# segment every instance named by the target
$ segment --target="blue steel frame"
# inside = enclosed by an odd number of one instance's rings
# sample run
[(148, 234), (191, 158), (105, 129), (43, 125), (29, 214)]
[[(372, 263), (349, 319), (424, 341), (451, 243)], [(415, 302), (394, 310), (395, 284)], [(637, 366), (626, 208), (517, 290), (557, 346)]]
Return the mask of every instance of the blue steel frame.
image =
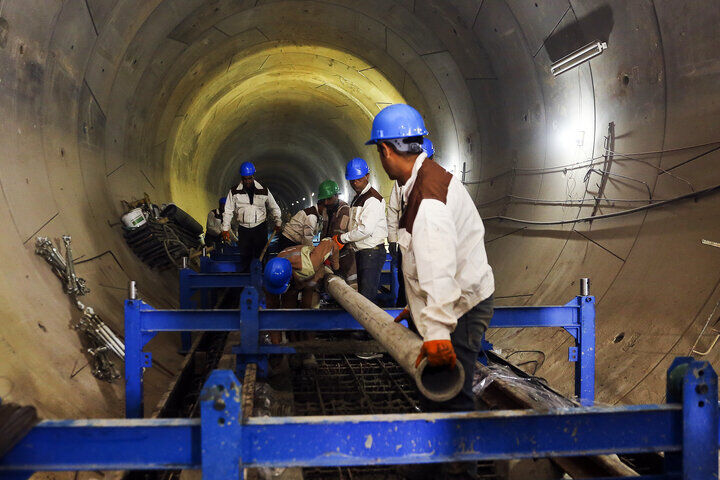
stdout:
[(230, 370), (216, 370), (209, 376), (201, 394), (201, 419), (95, 420), (43, 421), (0, 460), (0, 478), (25, 479), (38, 470), (202, 469), (204, 480), (242, 478), (243, 468), (301, 466), (343, 466), (442, 462), (652, 452), (665, 452), (665, 474), (632, 479), (666, 479), (705, 480), (718, 477), (718, 389), (717, 376), (709, 363), (686, 358), (677, 358), (668, 372), (668, 404), (613, 407), (576, 408), (546, 411), (511, 411), (322, 417), (266, 417), (242, 418), (240, 383)]
[[(323, 331), (364, 330), (347, 311), (326, 309), (318, 310), (264, 310), (260, 308), (257, 290), (249, 285), (242, 291), (239, 310), (157, 310), (140, 300), (127, 300), (125, 304), (125, 347), (126, 417), (140, 419), (143, 415), (143, 369), (152, 366), (152, 352), (143, 352), (145, 345), (159, 332), (226, 331), (240, 331), (241, 343), (233, 352), (237, 354), (237, 372), (242, 376), (246, 363), (257, 363), (261, 377), (267, 370), (267, 354), (295, 353), (295, 349), (281, 345), (260, 345), (260, 331)], [(592, 405), (594, 401), (595, 330), (594, 325), (594, 296), (580, 296), (563, 306), (509, 307), (497, 307), (491, 322), (491, 328), (516, 328), (555, 327), (564, 328), (575, 338), (577, 346), (571, 348), (570, 360), (576, 362), (575, 375), (576, 394), (583, 405)], [(386, 309), (391, 316), (396, 316), (401, 309)], [(217, 277), (218, 282), (232, 277)], [(572, 357), (573, 348), (577, 354), (576, 358)]]
[[(238, 263), (231, 260), (215, 260), (202, 256), (201, 261), (201, 273), (189, 268), (181, 269), (179, 273), (179, 301), (181, 309), (192, 309), (197, 308), (208, 309), (213, 308), (214, 296), (212, 290), (220, 288), (241, 288), (247, 286), (254, 286), (258, 292), (262, 292), (262, 265), (259, 260), (251, 260), (249, 273), (221, 273), (213, 272), (215, 263)], [(181, 353), (189, 352), (192, 342), (192, 335), (190, 331), (181, 333)], [(196, 292), (200, 292), (199, 304), (193, 297)]]

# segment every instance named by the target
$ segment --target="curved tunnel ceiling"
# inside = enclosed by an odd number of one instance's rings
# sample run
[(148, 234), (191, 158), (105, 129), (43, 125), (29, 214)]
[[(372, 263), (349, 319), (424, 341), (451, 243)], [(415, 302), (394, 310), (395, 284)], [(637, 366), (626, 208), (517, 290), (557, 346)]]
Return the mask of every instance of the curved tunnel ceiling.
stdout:
[[(48, 418), (121, 413), (122, 388), (97, 382), (87, 371), (68, 380), (67, 370), (81, 357), (79, 339), (66, 325), (76, 314), (44, 262), (33, 254), (34, 236), (72, 234), (75, 253), (94, 260), (77, 266), (93, 290), (87, 301), (119, 330), (125, 281), (135, 279), (148, 302), (161, 308), (175, 303), (175, 275), (150, 272), (130, 253), (116, 224), (123, 201), (149, 194), (156, 203), (175, 201), (199, 220), (236, 181), (240, 162), (256, 162), (259, 177), (291, 212), (326, 178), (337, 179), (347, 195), (343, 164), (355, 155), (371, 160), (374, 182), (387, 195), (390, 185), (372, 149), (364, 146), (372, 117), (387, 103), (403, 101), (416, 106), (425, 117), (441, 164), (462, 178), (486, 221), (488, 254), (496, 275), (498, 304), (522, 305), (564, 303), (577, 293), (577, 278), (590, 276), (598, 303), (597, 384), (599, 399), (608, 403), (661, 401), (664, 390), (664, 370), (674, 356), (709, 344), (710, 335), (698, 336), (720, 294), (720, 254), (699, 239), (720, 239), (719, 199), (708, 197), (607, 220), (543, 227), (496, 221), (495, 215), (538, 221), (567, 220), (609, 213), (698, 190), (719, 182), (717, 125), (720, 120), (718, 38), (719, 7), (711, 2), (689, 1), (680, 12), (671, 0), (626, 1), (416, 0), (412, 1), (98, 0), (58, 2), (31, 0), (3, 4), (0, 10), (0, 144), (2, 148), (0, 219), (8, 227), (2, 232), (0, 299), (6, 321), (0, 337), (0, 394), (3, 399), (34, 404)], [(538, 373), (566, 393), (572, 390), (567, 350), (573, 343), (562, 331), (493, 331), (489, 339), (518, 361), (538, 361)], [(549, 72), (550, 63), (593, 39), (609, 43), (602, 56), (555, 78)], [(170, 371), (179, 366), (172, 339), (156, 338), (151, 349)], [(146, 384), (151, 397), (161, 394), (168, 379), (152, 368)], [(612, 122), (613, 145), (605, 143)], [(717, 365), (717, 351), (706, 356)]]

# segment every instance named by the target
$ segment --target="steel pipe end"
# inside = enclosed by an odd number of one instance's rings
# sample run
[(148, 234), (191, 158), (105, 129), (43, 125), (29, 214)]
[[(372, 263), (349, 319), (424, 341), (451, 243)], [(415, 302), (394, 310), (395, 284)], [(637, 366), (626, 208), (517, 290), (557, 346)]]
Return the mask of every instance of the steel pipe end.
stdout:
[(441, 367), (434, 367), (429, 365), (425, 357), (416, 370), (414, 378), (417, 386), (421, 393), (431, 401), (440, 402), (448, 401), (458, 395), (462, 389), (465, 379), (465, 372), (460, 362), (456, 362), (455, 368), (451, 370), (445, 366)]

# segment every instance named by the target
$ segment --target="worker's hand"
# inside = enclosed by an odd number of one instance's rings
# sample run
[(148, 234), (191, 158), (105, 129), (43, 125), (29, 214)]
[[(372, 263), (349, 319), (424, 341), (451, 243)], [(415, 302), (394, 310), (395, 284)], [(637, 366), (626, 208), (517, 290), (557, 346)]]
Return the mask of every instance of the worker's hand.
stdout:
[(429, 364), (433, 366), (441, 366), (446, 365), (450, 367), (451, 369), (455, 367), (457, 359), (454, 349), (450, 340), (432, 340), (423, 342), (420, 353), (416, 360), (415, 367), (418, 367), (421, 361), (426, 356)]
[(280, 225), (281, 226), (275, 226), (274, 229), (275, 233), (282, 233), (283, 229), (284, 228)]
[(230, 243), (231, 241), (231, 236), (229, 231), (222, 231), (221, 233), (221, 237), (224, 242), (226, 243)]
[(346, 245), (340, 241), (339, 235), (334, 235), (332, 238), (335, 244), (338, 248), (340, 251)]
[(408, 320), (408, 322), (411, 318), (410, 312), (408, 308), (406, 307), (395, 317), (394, 321), (395, 323), (399, 323), (403, 320)]

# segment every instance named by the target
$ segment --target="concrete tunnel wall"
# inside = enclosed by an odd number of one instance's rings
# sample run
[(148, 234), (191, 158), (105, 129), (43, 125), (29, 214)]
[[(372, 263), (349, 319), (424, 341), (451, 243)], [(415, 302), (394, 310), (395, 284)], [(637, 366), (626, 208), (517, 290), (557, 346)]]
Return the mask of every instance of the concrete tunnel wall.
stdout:
[[(93, 291), (86, 299), (115, 329), (122, 329), (122, 304), (128, 279), (137, 280), (142, 297), (157, 307), (176, 306), (176, 275), (149, 271), (126, 248), (119, 225), (120, 202), (149, 194), (156, 203), (175, 201), (203, 223), (207, 210), (238, 180), (238, 164), (250, 159), (283, 207), (292, 211), (307, 205), (319, 182), (328, 177), (338, 180), (345, 195), (351, 190), (341, 181), (344, 163), (355, 155), (370, 159), (374, 182), (386, 196), (390, 186), (373, 149), (363, 145), (373, 116), (386, 104), (403, 101), (415, 105), (426, 118), (441, 164), (464, 179), (484, 218), (500, 215), (531, 220), (570, 219), (618, 211), (720, 183), (718, 143), (720, 61), (718, 56), (720, 3), (703, 1), (475, 0), (356, 1), (158, 0), (0, 0), (0, 183), (1, 261), (0, 398), (37, 406), (43, 417), (90, 417), (122, 415), (122, 385), (99, 382), (86, 369), (72, 376), (85, 362), (77, 335), (67, 325), (77, 313), (43, 260), (34, 254), (34, 237), (71, 234), (75, 255), (98, 259), (76, 266)], [(607, 403), (659, 402), (664, 396), (665, 369), (675, 355), (687, 355), (720, 294), (720, 251), (700, 244), (701, 238), (720, 240), (719, 197), (709, 196), (613, 219), (541, 228), (487, 220), (487, 251), (496, 275), (498, 305), (563, 304), (578, 292), (577, 279), (588, 275), (598, 300), (597, 383), (599, 401)], [(540, 350), (547, 357), (536, 373), (570, 394), (569, 335), (552, 330), (491, 331), (489, 339), (505, 352)], [(174, 337), (158, 336), (150, 349), (167, 371), (149, 370), (145, 389), (152, 400), (162, 393), (180, 362)], [(596, 38), (609, 44), (601, 57), (556, 78), (549, 73), (550, 62)], [(614, 161), (603, 193), (605, 200), (595, 207), (601, 175), (587, 171), (591, 160), (602, 161), (609, 122), (615, 123)], [(511, 358), (520, 363), (539, 359), (539, 353), (518, 353)], [(706, 334), (698, 347), (705, 348), (713, 337)], [(706, 358), (718, 365), (715, 349)]]

